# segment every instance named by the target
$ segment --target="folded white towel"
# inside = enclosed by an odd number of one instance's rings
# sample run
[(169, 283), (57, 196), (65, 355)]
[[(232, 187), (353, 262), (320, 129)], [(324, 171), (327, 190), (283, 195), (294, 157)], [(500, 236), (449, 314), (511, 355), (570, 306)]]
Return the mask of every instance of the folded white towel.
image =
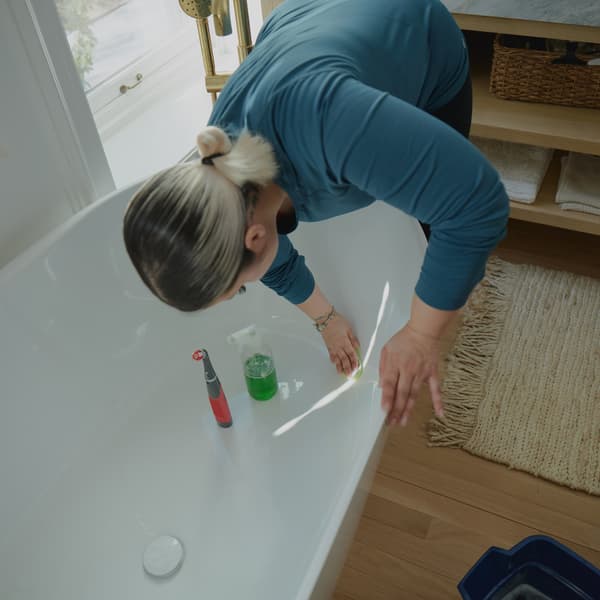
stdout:
[(571, 202), (564, 202), (559, 204), (560, 208), (563, 210), (569, 210), (598, 215), (600, 216), (600, 208), (595, 208), (595, 207), (579, 203)]
[(576, 153), (570, 153), (561, 159), (561, 171), (558, 188), (555, 200), (564, 210), (575, 210), (595, 214), (600, 214), (600, 157)]
[(470, 140), (478, 147), (498, 171), (506, 189), (508, 195), (511, 200), (532, 204), (536, 198), (552, 157), (553, 150), (540, 147), (495, 140), (474, 137)]

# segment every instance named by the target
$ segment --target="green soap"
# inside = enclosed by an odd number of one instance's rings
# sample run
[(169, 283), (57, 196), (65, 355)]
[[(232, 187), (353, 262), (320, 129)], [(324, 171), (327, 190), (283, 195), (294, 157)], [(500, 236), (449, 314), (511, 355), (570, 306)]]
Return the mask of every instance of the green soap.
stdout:
[(256, 353), (246, 360), (244, 367), (244, 372), (247, 388), (250, 396), (256, 400), (262, 401), (271, 399), (276, 393), (278, 389), (277, 377), (272, 357)]

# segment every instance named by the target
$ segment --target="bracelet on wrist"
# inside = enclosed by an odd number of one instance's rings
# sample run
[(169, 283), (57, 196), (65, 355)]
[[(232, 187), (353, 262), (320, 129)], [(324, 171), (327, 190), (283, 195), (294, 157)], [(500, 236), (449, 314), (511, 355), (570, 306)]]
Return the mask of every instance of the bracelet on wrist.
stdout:
[(318, 332), (322, 332), (326, 328), (329, 323), (337, 314), (334, 306), (332, 305), (330, 312), (327, 314), (317, 318), (318, 319), (314, 319), (314, 325)]

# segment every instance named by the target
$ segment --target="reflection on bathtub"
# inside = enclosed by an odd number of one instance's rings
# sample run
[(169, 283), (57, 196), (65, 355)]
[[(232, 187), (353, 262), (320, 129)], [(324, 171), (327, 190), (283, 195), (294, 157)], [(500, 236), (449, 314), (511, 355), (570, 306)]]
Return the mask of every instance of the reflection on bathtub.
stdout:
[(282, 400), (286, 400), (290, 398), (290, 393), (289, 384), (286, 382), (279, 382), (279, 396)]
[[(277, 437), (285, 433), (294, 427), (308, 415), (328, 405), (356, 384), (359, 379), (351, 377), (344, 383), (318, 400), (311, 408), (299, 416), (289, 421), (275, 431), (272, 436)], [(379, 309), (375, 328), (371, 336), (368, 348), (363, 361), (363, 370), (367, 367), (374, 347), (377, 335), (385, 310), (389, 296), (390, 285), (388, 280), (384, 287), (381, 303)]]
[(118, 349), (113, 355), (113, 359), (119, 360), (136, 353), (140, 348), (148, 334), (149, 326), (149, 322), (145, 321), (138, 326), (135, 330), (135, 335), (132, 337), (131, 342), (124, 347)]
[(48, 274), (50, 279), (55, 282), (59, 280), (58, 279), (55, 273), (50, 264), (49, 258), (45, 258), (44, 260), (44, 264), (46, 271)]

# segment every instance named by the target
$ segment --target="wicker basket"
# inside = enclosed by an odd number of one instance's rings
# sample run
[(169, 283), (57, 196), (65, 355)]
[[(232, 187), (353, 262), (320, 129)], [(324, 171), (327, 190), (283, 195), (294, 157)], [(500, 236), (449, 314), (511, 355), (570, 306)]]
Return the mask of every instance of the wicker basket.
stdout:
[(501, 36), (497, 35), (494, 41), (493, 61), (490, 82), (490, 92), (502, 99), (565, 105), (592, 108), (600, 108), (600, 65), (553, 64), (554, 60), (564, 58), (564, 53), (507, 47), (503, 45)]

